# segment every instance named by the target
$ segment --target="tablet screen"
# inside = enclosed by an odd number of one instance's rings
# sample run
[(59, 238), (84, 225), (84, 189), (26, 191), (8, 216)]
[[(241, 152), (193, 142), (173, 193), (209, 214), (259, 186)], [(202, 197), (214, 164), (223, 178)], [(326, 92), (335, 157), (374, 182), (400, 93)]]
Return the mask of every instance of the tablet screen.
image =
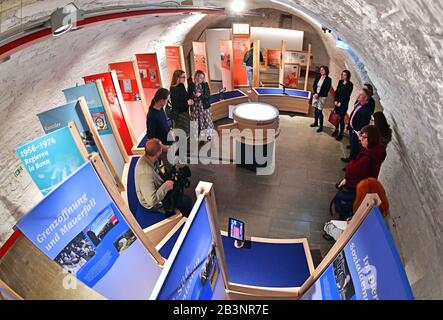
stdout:
[(245, 237), (244, 232), (245, 226), (244, 222), (241, 221), (233, 218), (229, 218), (229, 237), (240, 241), (245, 241)]

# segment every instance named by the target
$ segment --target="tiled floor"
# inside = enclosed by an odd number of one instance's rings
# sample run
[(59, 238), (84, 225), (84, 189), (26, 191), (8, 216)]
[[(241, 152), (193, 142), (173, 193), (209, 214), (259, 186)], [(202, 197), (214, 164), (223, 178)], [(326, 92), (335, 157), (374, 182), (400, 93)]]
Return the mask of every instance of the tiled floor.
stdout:
[(277, 141), (276, 154), (276, 168), (274, 174), (269, 176), (257, 176), (253, 172), (237, 167), (233, 164), (219, 165), (192, 165), (192, 184), (189, 190), (191, 194), (200, 180), (214, 183), (218, 210), (219, 223), (222, 229), (226, 230), (229, 217), (235, 217), (246, 222), (246, 235), (275, 238), (307, 238), (316, 263), (323, 256), (328, 252), (332, 243), (323, 239), (322, 230), (324, 223), (330, 219), (329, 210), (329, 203), (335, 193), (334, 184), (342, 179), (344, 165), (339, 158), (345, 155), (348, 139), (338, 142), (330, 136), (332, 129), (331, 125), (327, 124), (324, 133), (316, 133), (314, 128), (308, 127), (312, 122), (313, 118), (292, 114), (280, 114), (281, 133)]

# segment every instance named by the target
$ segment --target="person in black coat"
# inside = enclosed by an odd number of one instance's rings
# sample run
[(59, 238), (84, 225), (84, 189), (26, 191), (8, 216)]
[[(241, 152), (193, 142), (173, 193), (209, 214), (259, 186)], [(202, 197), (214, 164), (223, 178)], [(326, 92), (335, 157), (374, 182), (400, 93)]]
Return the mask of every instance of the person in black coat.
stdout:
[(190, 128), (190, 122), (189, 107), (194, 103), (184, 84), (185, 84), (186, 80), (186, 73), (182, 70), (176, 70), (173, 75), (171, 83), (170, 92), (170, 96), (172, 109), (174, 116), (174, 128), (181, 129), (185, 131), (187, 136), (189, 136)]
[(315, 119), (314, 123), (309, 126), (314, 127), (318, 127), (317, 132), (323, 132), (323, 113), (322, 111), (324, 107), (332, 82), (331, 78), (329, 76), (329, 70), (327, 66), (320, 66), (320, 75), (314, 80), (313, 89), (313, 96), (312, 105), (315, 109)]
[(360, 150), (359, 138), (358, 134), (361, 129), (365, 126), (370, 124), (371, 118), (371, 109), (369, 104), (370, 92), (368, 89), (364, 88), (359, 92), (358, 102), (355, 106), (350, 116), (349, 124), (350, 136), (350, 154), (348, 158), (341, 158), (341, 160), (347, 163), (348, 162), (355, 159)]
[(345, 127), (345, 118), (348, 108), (350, 99), (353, 89), (353, 84), (350, 80), (351, 74), (349, 70), (343, 70), (341, 76), (341, 80), (340, 80), (336, 89), (335, 98), (334, 104), (335, 106), (334, 112), (340, 115), (340, 121), (332, 135), (333, 137), (337, 136), (336, 137), (337, 142), (342, 140)]

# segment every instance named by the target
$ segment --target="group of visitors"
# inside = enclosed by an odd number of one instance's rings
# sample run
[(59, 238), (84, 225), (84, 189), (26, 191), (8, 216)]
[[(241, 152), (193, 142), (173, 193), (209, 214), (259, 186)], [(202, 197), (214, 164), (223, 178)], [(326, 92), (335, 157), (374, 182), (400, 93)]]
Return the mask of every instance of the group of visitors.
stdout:
[[(347, 123), (345, 121), (354, 84), (350, 81), (351, 75), (350, 70), (343, 70), (335, 92), (333, 113), (338, 115), (339, 120), (332, 135), (338, 141), (342, 140), (346, 128), (349, 133), (349, 156), (340, 159), (347, 164), (343, 169), (345, 177), (335, 186), (338, 190), (331, 204), (339, 215), (338, 220), (349, 220), (363, 199), (356, 194), (362, 194), (363, 189), (367, 190), (372, 189), (381, 190), (379, 196), (385, 195), (383, 186), (377, 181), (381, 166), (386, 157), (386, 148), (392, 137), (392, 131), (382, 111), (375, 112), (375, 102), (373, 98), (373, 86), (367, 82), (360, 90)], [(321, 66), (320, 75), (314, 80), (312, 105), (315, 110), (315, 120), (310, 127), (318, 127), (317, 132), (323, 132), (323, 111), (327, 97), (331, 91), (332, 83), (327, 66)]]
[[(175, 138), (172, 129), (182, 129), (186, 134), (187, 138), (195, 139), (202, 143), (210, 141), (214, 133), (214, 127), (210, 106), (210, 88), (205, 79), (205, 73), (199, 69), (195, 72), (193, 80), (187, 81), (186, 73), (182, 70), (176, 70), (173, 74), (169, 91), (166, 87), (157, 90), (151, 102), (147, 116), (147, 141), (145, 147), (145, 155), (138, 160), (135, 170), (135, 180), (137, 196), (142, 206), (148, 209), (162, 212), (163, 208), (162, 203), (174, 187), (174, 181), (170, 180), (164, 181), (163, 177), (170, 166), (166, 155)], [(177, 201), (177, 209), (185, 216), (189, 215), (192, 208), (192, 200), (186, 195), (182, 193)], [(172, 212), (164, 212), (168, 215)]]

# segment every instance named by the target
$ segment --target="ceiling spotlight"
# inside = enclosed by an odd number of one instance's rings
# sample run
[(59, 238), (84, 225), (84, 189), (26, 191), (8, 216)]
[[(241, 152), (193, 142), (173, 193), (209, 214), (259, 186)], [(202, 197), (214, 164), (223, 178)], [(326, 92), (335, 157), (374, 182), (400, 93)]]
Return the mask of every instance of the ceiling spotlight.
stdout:
[(76, 26), (77, 22), (79, 19), (79, 11), (77, 7), (76, 7), (74, 3), (71, 3), (61, 8), (57, 8), (51, 15), (51, 25), (53, 36), (59, 36), (67, 32)]
[(326, 33), (331, 33), (331, 30), (325, 27), (322, 27), (323, 32)]
[(231, 10), (237, 13), (238, 13), (242, 12), (245, 8), (245, 2), (242, 0), (233, 0), (231, 4)]

